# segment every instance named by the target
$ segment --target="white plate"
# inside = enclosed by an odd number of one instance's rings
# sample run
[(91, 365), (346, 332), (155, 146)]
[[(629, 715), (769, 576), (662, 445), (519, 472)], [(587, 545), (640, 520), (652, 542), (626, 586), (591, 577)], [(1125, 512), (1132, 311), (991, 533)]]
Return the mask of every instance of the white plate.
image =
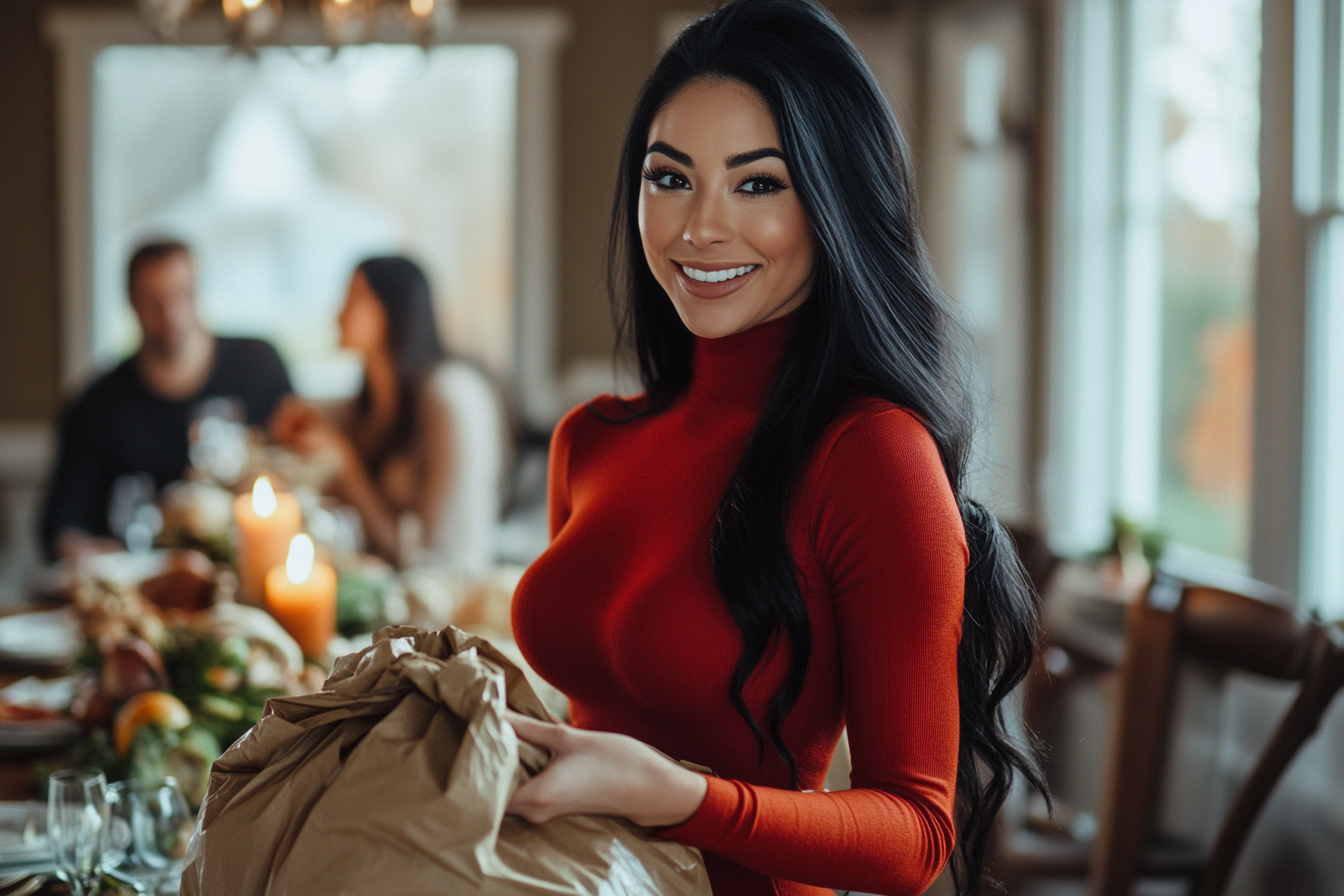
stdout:
[(167, 570), (172, 553), (166, 549), (141, 553), (124, 551), (95, 555), (82, 560), (79, 571), (85, 577), (124, 587), (132, 587)]
[(35, 802), (0, 802), (0, 867), (10, 873), (13, 869), (9, 866), (22, 865), (51, 865), (51, 849), (46, 836), (47, 818), (47, 807), (45, 803)]
[(63, 666), (71, 663), (83, 647), (83, 637), (75, 612), (69, 608), (0, 617), (0, 662), (45, 666)]
[(78, 741), (81, 731), (80, 724), (74, 719), (45, 719), (25, 721), (0, 721), (0, 749), (42, 749), (66, 746)]

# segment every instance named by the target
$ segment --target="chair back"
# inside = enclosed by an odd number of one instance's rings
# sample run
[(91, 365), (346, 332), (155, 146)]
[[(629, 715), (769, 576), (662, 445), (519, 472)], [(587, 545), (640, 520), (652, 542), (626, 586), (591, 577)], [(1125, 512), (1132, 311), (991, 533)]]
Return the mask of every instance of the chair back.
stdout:
[(1131, 606), (1126, 620), (1125, 649), (1119, 672), (1119, 689), (1097, 837), (1093, 846), (1089, 891), (1094, 896), (1129, 896), (1153, 832), (1171, 728), (1174, 689), (1180, 660), (1189, 656), (1223, 669), (1244, 671), (1276, 680), (1301, 682), (1297, 693), (1251, 773), (1234, 797), (1196, 882), (1194, 896), (1221, 896), (1256, 818), (1296, 753), (1315, 730), (1336, 692), (1344, 685), (1344, 632), (1252, 594), (1264, 587), (1244, 593), (1190, 583), (1159, 573), (1141, 598)]

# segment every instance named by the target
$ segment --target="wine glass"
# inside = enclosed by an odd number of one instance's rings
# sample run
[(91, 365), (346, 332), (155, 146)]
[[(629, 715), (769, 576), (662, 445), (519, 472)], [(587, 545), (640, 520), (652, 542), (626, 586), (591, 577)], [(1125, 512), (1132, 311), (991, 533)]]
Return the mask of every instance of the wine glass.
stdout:
[(98, 891), (109, 820), (109, 810), (106, 794), (106, 781), (102, 772), (92, 768), (75, 768), (55, 772), (49, 778), (48, 833), (53, 850), (57, 875), (69, 885), (72, 896), (90, 896)]
[(132, 858), (134, 853), (132, 840), (133, 820), (133, 810), (131, 785), (124, 781), (109, 783), (106, 789), (109, 819), (102, 860), (102, 866), (104, 870), (116, 869)]
[(167, 776), (161, 784), (136, 783), (131, 785), (133, 842), (138, 865), (151, 871), (146, 880), (154, 892), (162, 890), (177, 893), (176, 885), (181, 876), (186, 849), (193, 832), (195, 821), (188, 804), (176, 780)]

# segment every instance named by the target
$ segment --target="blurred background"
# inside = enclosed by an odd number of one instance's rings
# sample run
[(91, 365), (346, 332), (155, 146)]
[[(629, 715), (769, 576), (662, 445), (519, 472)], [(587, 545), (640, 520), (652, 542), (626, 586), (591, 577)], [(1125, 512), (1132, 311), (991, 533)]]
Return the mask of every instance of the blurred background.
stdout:
[[(830, 0), (831, 7), (868, 58), (906, 129), (916, 162), (924, 229), (938, 273), (976, 336), (985, 423), (975, 462), (974, 491), (1005, 520), (1041, 532), (1056, 555), (1082, 556), (1112, 541), (1117, 517), (1163, 542), (1165, 562), (1261, 579), (1330, 620), (1344, 616), (1344, 139), (1341, 123), (1340, 3), (1319, 0)], [(443, 338), (503, 384), (534, 449), (566, 409), (598, 392), (632, 387), (614, 346), (602, 265), (616, 154), (634, 94), (663, 47), (707, 5), (666, 0), (461, 0), (454, 23), (425, 48), (392, 27), (381, 40), (332, 52), (293, 2), (280, 32), (252, 54), (229, 51), (221, 21), (188, 22), (175, 43), (157, 39), (131, 1), (5, 0), (0, 12), (0, 598), (22, 598), (41, 560), (34, 523), (62, 401), (135, 348), (136, 330), (123, 292), (126, 255), (142, 240), (171, 233), (196, 248), (200, 312), (216, 333), (264, 336), (280, 350), (301, 396), (328, 401), (355, 393), (361, 368), (338, 348), (334, 321), (352, 265), (369, 254), (409, 252), (430, 274)], [(1344, 873), (1344, 718), (1333, 712), (1274, 797), (1232, 885), (1235, 893), (1337, 893)], [(1163, 802), (1163, 824), (1202, 837), (1287, 698), (1275, 687), (1218, 679), (1176, 739), (1169, 779), (1188, 784)], [(1056, 786), (1082, 806), (1094, 801), (1105, 727), (1105, 682), (1067, 709)], [(538, 549), (537, 487), (520, 503), (512, 560)]]

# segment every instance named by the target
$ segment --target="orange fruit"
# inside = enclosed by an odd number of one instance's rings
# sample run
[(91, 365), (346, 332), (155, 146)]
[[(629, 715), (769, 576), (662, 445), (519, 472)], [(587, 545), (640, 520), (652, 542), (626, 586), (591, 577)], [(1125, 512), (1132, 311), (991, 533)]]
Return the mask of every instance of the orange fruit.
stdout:
[(148, 691), (132, 696), (116, 715), (113, 732), (115, 747), (119, 755), (126, 757), (138, 731), (146, 725), (158, 725), (170, 730), (186, 728), (191, 722), (191, 713), (180, 700), (171, 694), (161, 691)]

